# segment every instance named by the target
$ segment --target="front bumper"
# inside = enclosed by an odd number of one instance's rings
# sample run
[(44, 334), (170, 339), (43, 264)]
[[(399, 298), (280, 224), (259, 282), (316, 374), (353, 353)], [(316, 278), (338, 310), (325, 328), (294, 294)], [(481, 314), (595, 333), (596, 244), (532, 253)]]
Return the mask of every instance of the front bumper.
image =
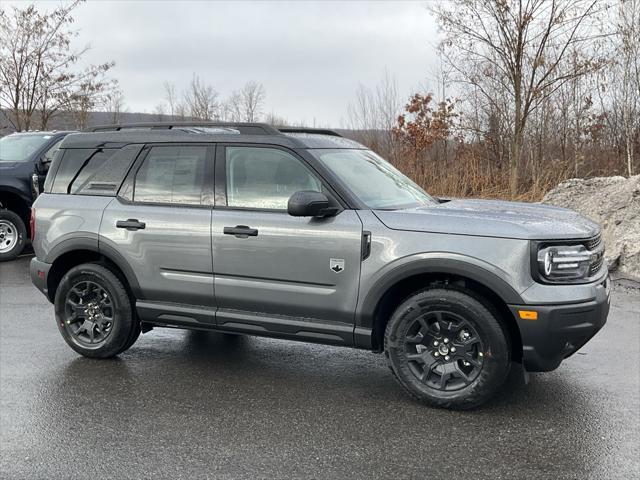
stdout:
[[(523, 346), (523, 364), (528, 371), (548, 371), (556, 369), (564, 359), (573, 354), (589, 341), (606, 323), (610, 305), (610, 281), (607, 277), (602, 283), (594, 286), (594, 300), (575, 304), (549, 305), (510, 305), (509, 307), (517, 320), (521, 335)], [(532, 310), (538, 313), (537, 320), (530, 320), (520, 319), (519, 310)]]
[(52, 265), (41, 261), (36, 258), (33, 258), (30, 263), (30, 276), (33, 284), (50, 300), (48, 293), (48, 289), (47, 282), (49, 271)]

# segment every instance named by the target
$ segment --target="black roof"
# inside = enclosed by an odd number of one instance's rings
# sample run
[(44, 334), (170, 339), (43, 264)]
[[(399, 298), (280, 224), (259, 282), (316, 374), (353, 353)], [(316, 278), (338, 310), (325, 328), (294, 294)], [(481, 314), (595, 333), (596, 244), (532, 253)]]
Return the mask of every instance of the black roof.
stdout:
[(270, 125), (262, 123), (235, 122), (193, 121), (173, 121), (169, 122), (151, 122), (120, 124), (100, 125), (87, 128), (85, 131), (90, 132), (124, 131), (141, 130), (147, 131), (151, 130), (158, 131), (177, 130), (187, 133), (222, 133), (226, 131), (233, 134), (256, 135), (264, 134), (269, 135), (280, 134), (279, 130)]
[(32, 131), (23, 131), (13, 132), (7, 135), (38, 135), (43, 136), (41, 135), (54, 136), (67, 135), (73, 133), (79, 133), (76, 131), (55, 130), (49, 131), (42, 131), (34, 130)]
[(159, 122), (155, 123), (119, 124), (92, 127), (85, 132), (68, 135), (62, 143), (61, 148), (76, 148), (117, 147), (134, 143), (204, 143), (217, 142), (224, 143), (269, 144), (293, 148), (344, 148), (361, 149), (365, 147), (331, 130), (296, 127), (275, 127), (267, 124), (253, 123), (204, 122)]

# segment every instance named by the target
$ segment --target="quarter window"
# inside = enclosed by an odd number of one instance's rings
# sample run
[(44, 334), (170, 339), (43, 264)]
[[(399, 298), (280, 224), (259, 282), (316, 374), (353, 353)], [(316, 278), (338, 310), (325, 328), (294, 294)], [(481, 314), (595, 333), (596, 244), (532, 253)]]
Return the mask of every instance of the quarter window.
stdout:
[(307, 190), (321, 191), (321, 183), (302, 162), (290, 154), (281, 150), (270, 148), (242, 147), (226, 147), (226, 176), (227, 206), (232, 207), (238, 207), (258, 209), (271, 209), (286, 210), (288, 201), (292, 194), (298, 191)]
[(179, 146), (175, 147), (152, 147), (136, 174), (133, 197), (134, 202), (198, 205), (202, 204), (202, 197), (206, 157), (206, 146)]

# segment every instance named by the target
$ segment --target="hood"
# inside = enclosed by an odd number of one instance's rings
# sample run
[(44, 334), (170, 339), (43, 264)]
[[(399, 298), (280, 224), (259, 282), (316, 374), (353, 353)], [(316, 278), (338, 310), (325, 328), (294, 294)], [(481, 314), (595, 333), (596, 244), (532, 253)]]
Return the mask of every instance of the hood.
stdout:
[(10, 169), (15, 167), (19, 165), (19, 162), (10, 162), (0, 161), (0, 170), (3, 169)]
[(569, 209), (547, 205), (516, 202), (485, 200), (453, 199), (453, 200), (427, 207), (393, 211), (375, 211), (376, 216), (389, 228), (396, 230), (414, 231), (535, 240), (576, 239), (593, 237), (600, 232), (600, 227), (590, 220)]
[(0, 161), (0, 183), (1, 183), (17, 179), (24, 180), (28, 178), (30, 180), (31, 175), (35, 170), (33, 162), (8, 162)]

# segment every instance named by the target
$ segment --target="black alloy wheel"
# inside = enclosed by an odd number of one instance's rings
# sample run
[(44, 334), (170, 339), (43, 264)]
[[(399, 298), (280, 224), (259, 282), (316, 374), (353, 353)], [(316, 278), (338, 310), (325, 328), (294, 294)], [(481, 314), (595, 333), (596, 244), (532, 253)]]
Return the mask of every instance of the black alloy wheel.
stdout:
[(85, 348), (99, 348), (107, 339), (111, 333), (114, 319), (114, 308), (113, 303), (107, 291), (98, 284), (91, 281), (82, 281), (75, 284), (67, 293), (65, 301), (65, 314), (62, 325), (73, 339)]
[(432, 388), (446, 391), (457, 390), (471, 384), (479, 375), (483, 366), (483, 356), (484, 346), (474, 327), (460, 315), (451, 311), (430, 311), (415, 319), (408, 329), (405, 338), (405, 350), (410, 369), (419, 380)]

